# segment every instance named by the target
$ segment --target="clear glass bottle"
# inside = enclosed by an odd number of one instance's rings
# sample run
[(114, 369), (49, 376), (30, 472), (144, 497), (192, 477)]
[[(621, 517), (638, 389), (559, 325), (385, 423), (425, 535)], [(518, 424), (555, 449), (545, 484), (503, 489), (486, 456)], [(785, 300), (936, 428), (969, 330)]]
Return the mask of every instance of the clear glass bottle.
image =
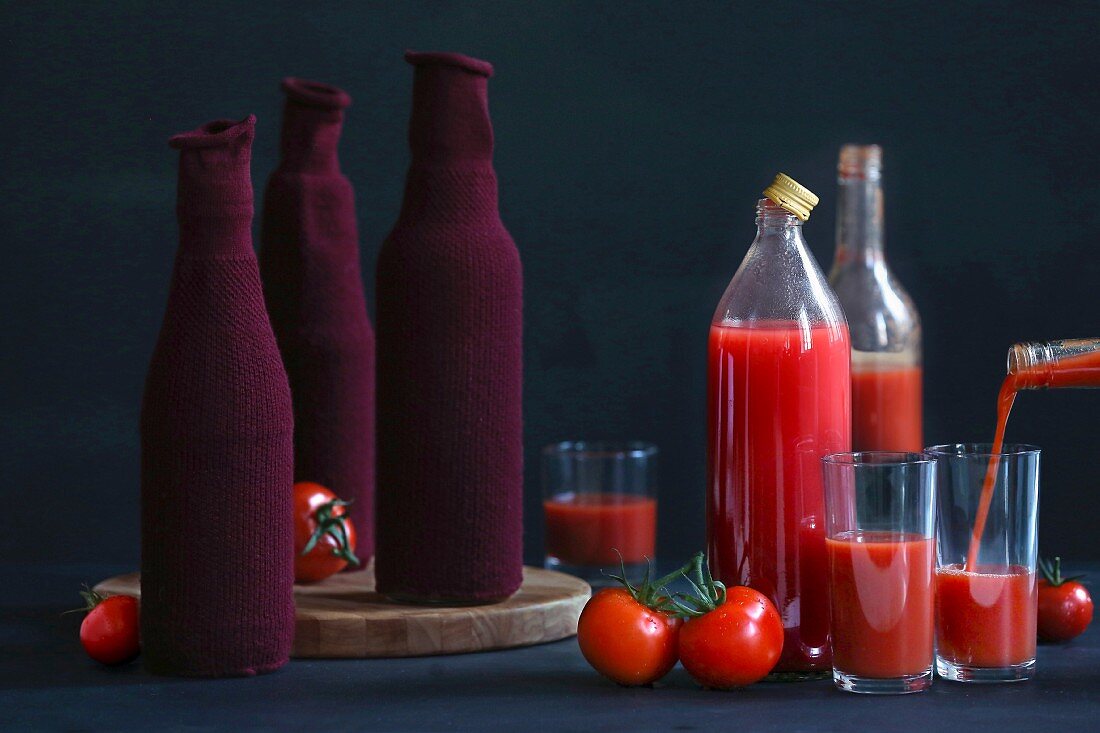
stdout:
[(923, 448), (922, 404), (921, 325), (915, 305), (889, 268), (884, 253), (884, 230), (881, 149), (878, 145), (844, 145), (838, 159), (838, 195), (836, 251), (829, 281), (844, 311), (852, 339), (852, 400), (853, 450), (919, 451)]
[(716, 309), (710, 330), (708, 372), (708, 450), (707, 539), (710, 566), (715, 577), (729, 585), (749, 585), (771, 598), (784, 621), (785, 640), (777, 672), (808, 672), (829, 670), (829, 618), (821, 457), (850, 450), (850, 340), (841, 307), (803, 239), (802, 227), (818, 197), (781, 174), (757, 206), (757, 235)]
[(1016, 389), (1069, 388), (1100, 388), (1100, 339), (1087, 338), (1015, 344), (1008, 352), (1007, 371)]

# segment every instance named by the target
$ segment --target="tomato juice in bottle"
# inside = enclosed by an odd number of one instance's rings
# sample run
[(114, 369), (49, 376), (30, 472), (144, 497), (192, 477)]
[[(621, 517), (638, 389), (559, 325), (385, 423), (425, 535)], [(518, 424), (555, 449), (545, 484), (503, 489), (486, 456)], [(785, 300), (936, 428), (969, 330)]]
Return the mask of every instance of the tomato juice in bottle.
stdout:
[(785, 628), (784, 648), (775, 672), (820, 672), (830, 668), (828, 591), (821, 456), (850, 450), (851, 430), (850, 340), (843, 313), (802, 236), (802, 227), (818, 197), (780, 173), (757, 206), (757, 236), (718, 305), (710, 329), (708, 367), (708, 439), (707, 546), (713, 576), (729, 585), (748, 585), (770, 597), (780, 614)]
[(916, 306), (891, 269), (885, 255), (884, 204), (882, 182), (882, 149), (877, 145), (848, 145), (841, 148), (838, 161), (838, 183), (836, 251), (829, 279), (844, 312), (852, 342), (852, 446), (855, 451), (897, 451), (918, 452), (923, 448), (922, 411), (921, 325)]

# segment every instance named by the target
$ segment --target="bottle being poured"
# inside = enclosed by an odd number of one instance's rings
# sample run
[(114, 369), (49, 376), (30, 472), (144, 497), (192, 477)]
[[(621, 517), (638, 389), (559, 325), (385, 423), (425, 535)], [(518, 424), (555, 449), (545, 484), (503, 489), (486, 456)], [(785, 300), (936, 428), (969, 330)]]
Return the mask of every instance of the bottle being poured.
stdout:
[(1100, 337), (1015, 344), (1008, 352), (1006, 377), (999, 391), (997, 407), (997, 420), (990, 462), (985, 476), (967, 558), (967, 569), (977, 568), (980, 543), (989, 512), (1008, 418), (1019, 390), (1031, 390), (1049, 388), (1100, 388)]
[(851, 449), (850, 335), (840, 305), (803, 238), (802, 227), (819, 198), (787, 176), (779, 173), (756, 206), (757, 235), (716, 309), (709, 336), (708, 402), (709, 406), (707, 520), (709, 562), (715, 577), (729, 585), (748, 585), (769, 597), (779, 611), (785, 628), (784, 647), (776, 672), (814, 672), (829, 669), (829, 616), (821, 457)]

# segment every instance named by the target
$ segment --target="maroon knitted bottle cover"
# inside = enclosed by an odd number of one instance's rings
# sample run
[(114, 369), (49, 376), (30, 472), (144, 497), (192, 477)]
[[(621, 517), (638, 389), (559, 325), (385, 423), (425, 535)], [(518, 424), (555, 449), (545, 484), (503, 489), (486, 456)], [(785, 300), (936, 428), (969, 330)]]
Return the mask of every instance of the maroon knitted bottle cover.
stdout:
[(289, 77), (282, 84), (287, 96), (284, 111), (280, 165), (269, 180), (264, 199), (260, 259), (266, 302), (291, 385), (295, 424), (295, 480), (318, 482), (352, 503), (349, 509), (358, 537), (357, 554), (362, 564), (347, 569), (363, 569), (373, 554), (375, 342), (367, 312), (361, 277), (353, 187), (339, 169), (337, 150), (348, 95), (334, 87)]
[(177, 211), (180, 229), (180, 242), (162, 326), (147, 377), (141, 415), (142, 475), (142, 654), (146, 668), (155, 673), (195, 676), (249, 675), (274, 670), (287, 662), (294, 631), (292, 505), (293, 436), (290, 390), (265, 308), (250, 230), (254, 204), (248, 168), (256, 118), (236, 122), (218, 121), (172, 138), (170, 144), (180, 151)]
[(400, 217), (380, 252), (377, 273), (378, 393), (378, 537), (376, 569), (379, 590), (393, 597), (419, 601), (479, 602), (505, 598), (517, 589), (522, 579), (522, 272), (516, 247), (499, 218), (496, 177), (491, 163), (493, 136), (487, 106), (487, 81), (492, 73), (491, 64), (455, 54), (408, 53), (405, 58), (416, 67), (409, 135), (412, 156)]

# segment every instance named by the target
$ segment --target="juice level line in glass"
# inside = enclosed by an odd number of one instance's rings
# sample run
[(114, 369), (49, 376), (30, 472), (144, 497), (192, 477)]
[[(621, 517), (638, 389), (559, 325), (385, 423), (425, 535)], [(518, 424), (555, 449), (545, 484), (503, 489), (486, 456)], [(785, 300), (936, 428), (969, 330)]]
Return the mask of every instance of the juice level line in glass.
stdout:
[(937, 652), (939, 657), (951, 664), (969, 667), (1004, 668), (1029, 663), (1035, 659), (1036, 635), (1037, 583), (1035, 574), (1022, 566), (979, 566), (974, 573), (957, 564), (938, 568), (936, 574), (936, 608)]
[(654, 556), (657, 514), (657, 501), (651, 497), (611, 493), (569, 493), (554, 496), (544, 502), (546, 554), (567, 565), (576, 566), (604, 566), (617, 569), (620, 557), (626, 564), (641, 563)]
[(832, 642), (834, 667), (846, 674), (863, 678), (900, 678), (930, 673), (933, 662), (933, 590), (934, 540), (920, 535), (889, 532), (848, 531), (826, 540), (831, 578)]

